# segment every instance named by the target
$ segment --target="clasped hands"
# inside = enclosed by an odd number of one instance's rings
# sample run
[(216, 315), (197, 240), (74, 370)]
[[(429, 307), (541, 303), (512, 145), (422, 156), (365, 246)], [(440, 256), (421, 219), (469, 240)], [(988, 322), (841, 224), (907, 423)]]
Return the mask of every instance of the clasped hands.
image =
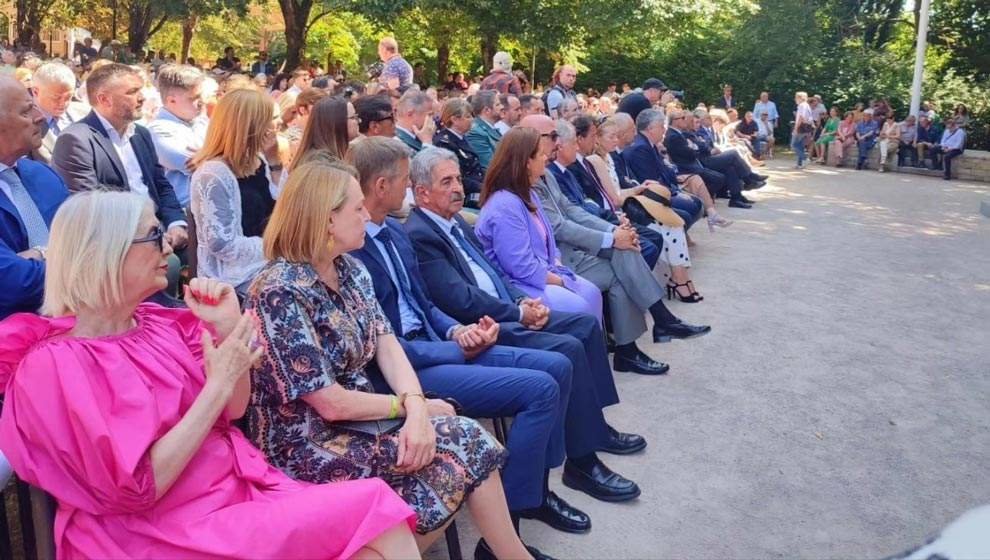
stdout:
[(629, 250), (640, 251), (639, 237), (635, 228), (625, 215), (619, 217), (619, 224), (613, 232), (613, 248), (623, 250)]
[(451, 340), (458, 343), (466, 359), (470, 360), (476, 357), (496, 343), (500, 327), (498, 323), (486, 315), (476, 323), (458, 326), (451, 334)]

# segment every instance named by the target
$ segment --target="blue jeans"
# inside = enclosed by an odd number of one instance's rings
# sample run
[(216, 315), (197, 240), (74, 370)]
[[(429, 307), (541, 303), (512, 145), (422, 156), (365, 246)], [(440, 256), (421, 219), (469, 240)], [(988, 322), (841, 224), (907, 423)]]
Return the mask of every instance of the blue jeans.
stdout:
[(794, 149), (797, 155), (797, 164), (802, 166), (806, 158), (806, 143), (809, 133), (802, 133), (796, 132), (792, 135), (791, 146)]
[(872, 149), (876, 142), (875, 138), (871, 138), (863, 141), (858, 141), (858, 165), (860, 166), (864, 165), (869, 156), (870, 149)]

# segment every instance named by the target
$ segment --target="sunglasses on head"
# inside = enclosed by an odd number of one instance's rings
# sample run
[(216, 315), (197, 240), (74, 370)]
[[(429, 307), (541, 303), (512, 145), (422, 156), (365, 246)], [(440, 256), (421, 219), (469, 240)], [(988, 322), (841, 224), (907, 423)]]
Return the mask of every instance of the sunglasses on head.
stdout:
[(132, 244), (148, 243), (151, 242), (155, 243), (159, 251), (162, 252), (164, 248), (164, 236), (165, 232), (161, 225), (157, 225), (152, 233), (145, 237), (132, 240)]

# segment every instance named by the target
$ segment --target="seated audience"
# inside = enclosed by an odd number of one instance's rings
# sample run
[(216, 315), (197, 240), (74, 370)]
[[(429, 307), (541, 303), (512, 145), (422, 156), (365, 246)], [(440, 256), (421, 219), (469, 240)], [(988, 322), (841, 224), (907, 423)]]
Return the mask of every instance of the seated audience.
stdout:
[(858, 148), (858, 156), (856, 169), (861, 170), (865, 168), (870, 151), (876, 143), (879, 130), (879, 124), (874, 118), (873, 109), (867, 109), (863, 111), (863, 117), (857, 125), (855, 136)]
[(178, 201), (183, 208), (188, 207), (190, 198), (189, 185), (192, 172), (189, 166), (189, 160), (204, 144), (209, 123), (203, 112), (202, 85), (205, 76), (201, 71), (191, 66), (179, 65), (163, 65), (157, 75), (157, 84), (163, 103), (156, 119), (149, 124), (148, 129), (154, 142), (160, 165), (165, 171), (165, 177), (173, 187)]
[(285, 93), (298, 96), (305, 88), (309, 87), (312, 81), (312, 76), (309, 71), (303, 68), (298, 68), (290, 73), (289, 86)]
[(531, 115), (542, 115), (546, 114), (542, 100), (538, 95), (528, 94), (524, 94), (519, 97), (521, 112), (521, 117), (525, 117)]
[(395, 111), (395, 123), (396, 137), (402, 141), (414, 154), (422, 149), (424, 145), (431, 145), (436, 131), (433, 115), (434, 101), (425, 93), (414, 89), (410, 89), (404, 93), (397, 103)]
[(167, 241), (176, 249), (184, 248), (187, 242), (186, 217), (171, 184), (166, 178), (149, 131), (134, 122), (141, 118), (141, 108), (144, 100), (141, 91), (143, 84), (139, 73), (130, 66), (117, 63), (111, 63), (92, 70), (87, 79), (88, 99), (93, 108), (87, 116), (68, 127), (58, 136), (52, 158), (53, 166), (73, 192), (107, 188), (135, 192), (149, 197), (155, 205), (156, 215), (166, 229)]
[(28, 91), (10, 76), (0, 76), (0, 130), (5, 130), (4, 142), (0, 143), (0, 320), (15, 312), (35, 312), (41, 305), (44, 289), (47, 247), (49, 243), (49, 228), (55, 213), (68, 196), (67, 188), (61, 178), (48, 165), (25, 158), (42, 144), (45, 117), (34, 103)]
[(513, 60), (510, 54), (503, 51), (499, 51), (494, 55), (492, 69), (488, 76), (481, 82), (481, 90), (494, 90), (501, 94), (506, 94), (519, 95), (523, 93), (521, 84), (512, 71)]
[(829, 159), (835, 166), (840, 167), (844, 165), (844, 159), (845, 155), (856, 143), (855, 137), (857, 125), (855, 111), (847, 111), (837, 128), (834, 139), (828, 150)]
[[(572, 202), (564, 195), (552, 174), (544, 172), (533, 187), (552, 230), (552, 239), (560, 249), (561, 262), (592, 283), (608, 297), (612, 330), (616, 344), (613, 365), (616, 371), (630, 371), (641, 374), (656, 375), (666, 373), (670, 367), (650, 358), (637, 347), (635, 342), (647, 329), (644, 313), (649, 312), (654, 320), (654, 341), (668, 341), (674, 338), (688, 338), (709, 332), (710, 326), (698, 327), (684, 323), (669, 312), (662, 302), (662, 290), (640, 253), (637, 232), (625, 218), (615, 225), (594, 216)], [(525, 117), (519, 126), (535, 128), (540, 135), (540, 151), (554, 159), (559, 146), (554, 121), (545, 115)]]
[(346, 481), (323, 485), (301, 485), (270, 466), (232, 423), (243, 415), (249, 396), (248, 367), (262, 355), (252, 315), (241, 315), (232, 287), (214, 280), (194, 279), (186, 289), (187, 311), (140, 303), (166, 286), (165, 263), (171, 249), (149, 199), (133, 192), (88, 192), (67, 200), (54, 219), (43, 316), (21, 314), (0, 324), (1, 375), (6, 400), (0, 426), (0, 446), (22, 479), (52, 495), (57, 503), (55, 549), (64, 558), (192, 557), (269, 558), (306, 557), (417, 557), (411, 531), (416, 515), (386, 484), (377, 480)]
[(769, 118), (769, 114), (765, 112), (761, 113), (757, 121), (758, 130), (757, 135), (757, 139), (762, 142), (765, 147), (765, 157), (773, 158), (773, 150), (775, 143), (775, 139), (773, 125)]
[(499, 115), (499, 119), (494, 126), (501, 135), (507, 134), (509, 130), (517, 125), (522, 116), (522, 112), (521, 105), (517, 96), (509, 94), (501, 94), (499, 97), (499, 104), (501, 108)]
[(960, 120), (957, 118), (949, 118), (947, 121), (947, 127), (943, 134), (939, 143), (932, 148), (933, 160), (932, 169), (937, 169), (942, 168), (943, 172), (943, 177), (946, 181), (951, 179), (951, 162), (957, 157), (963, 154), (965, 149), (966, 133), (960, 125)]
[(290, 172), (311, 152), (321, 152), (341, 161), (345, 158), (350, 142), (359, 137), (358, 118), (354, 105), (341, 95), (321, 99), (313, 107), (297, 151), (288, 169), (282, 172), (281, 185), (284, 185)]
[(824, 125), (821, 133), (815, 143), (815, 153), (814, 155), (816, 163), (823, 164), (826, 162), (826, 157), (828, 149), (836, 139), (840, 122), (839, 111), (838, 107), (833, 106), (830, 110), (828, 119)]
[(747, 111), (742, 119), (735, 128), (735, 136), (745, 141), (752, 149), (753, 156), (758, 159), (763, 158), (765, 137), (761, 138), (759, 132), (759, 126), (755, 120), (752, 112)]
[(763, 114), (767, 115), (766, 119), (770, 124), (770, 136), (773, 136), (772, 131), (777, 127), (779, 116), (775, 103), (769, 99), (769, 94), (766, 90), (760, 93), (759, 99), (755, 102), (753, 110), (754, 117), (758, 122), (763, 120)]
[(289, 145), (288, 161), (291, 161), (296, 153), (311, 114), (313, 106), (322, 99), (327, 97), (328, 93), (324, 89), (313, 87), (307, 87), (295, 96), (295, 101), (292, 109), (294, 116), (283, 133)]
[(465, 196), (464, 205), (470, 208), (478, 208), (479, 204), (481, 188), (484, 178), (484, 170), (477, 155), (465, 137), (470, 130), (474, 119), (470, 104), (466, 100), (454, 98), (446, 101), (441, 112), (441, 120), (442, 128), (434, 135), (433, 144), (437, 147), (448, 150), (455, 154), (458, 160)]
[(478, 156), (482, 168), (487, 170), (496, 148), (501, 138), (501, 134), (493, 127), (499, 118), (502, 108), (499, 101), (498, 93), (492, 90), (478, 91), (470, 100), (474, 116), (471, 129), (465, 136), (474, 151)]
[[(364, 226), (363, 246), (350, 251), (369, 271), (376, 298), (425, 390), (458, 403), (463, 414), (473, 417), (515, 416), (507, 436), (509, 456), (502, 472), (508, 509), (515, 514), (544, 504), (547, 470), (560, 465), (564, 459), (563, 422), (565, 407), (563, 400), (570, 391), (572, 367), (566, 357), (557, 353), (496, 345), (500, 325), (487, 316), (475, 323), (462, 324), (441, 311), (429, 299), (409, 237), (397, 220), (385, 217), (399, 207), (409, 181), (409, 159), (407, 149), (396, 139), (370, 139), (354, 144), (347, 159), (356, 166), (364, 195), (364, 205), (370, 218)], [(430, 511), (423, 522), (436, 530), (455, 510), (432, 505), (410, 495), (424, 508), (439, 509), (439, 516)], [(498, 516), (496, 533), (507, 540), (513, 528)], [(388, 390), (380, 374), (375, 377), (376, 388)], [(631, 482), (624, 487), (625, 492), (639, 491)]]
[(34, 73), (31, 90), (35, 101), (47, 124), (47, 131), (43, 138), (42, 144), (33, 154), (33, 159), (50, 165), (52, 153), (58, 135), (71, 124), (86, 116), (88, 109), (85, 104), (72, 100), (76, 85), (76, 76), (69, 67), (57, 61), (50, 61), (40, 66)]
[(904, 121), (899, 124), (899, 146), (897, 154), (898, 167), (905, 165), (905, 157), (909, 158), (912, 166), (917, 166), (917, 153), (916, 149), (917, 131), (916, 119), (914, 115), (908, 115)]
[[(937, 127), (932, 122), (929, 116), (920, 113), (916, 135), (917, 165), (924, 168), (926, 156), (934, 158), (933, 154), (928, 152), (939, 142), (940, 138)], [(929, 113), (934, 113), (930, 110)]]
[(359, 131), (361, 135), (372, 137), (376, 136), (395, 137), (395, 117), (391, 101), (387, 95), (378, 94), (358, 97), (353, 103), (358, 116)]
[(883, 122), (878, 137), (878, 142), (880, 150), (880, 158), (877, 171), (882, 172), (886, 171), (886, 166), (889, 152), (898, 153), (901, 131), (900, 124), (896, 122), (896, 119), (893, 111), (889, 111), (886, 118)]
[(196, 221), (198, 274), (217, 279), (234, 286), (241, 295), (265, 263), (262, 248), (262, 234), (274, 207), (274, 187), (267, 162), (261, 154), (266, 146), (274, 141), (274, 128), (272, 120), (272, 105), (260, 91), (238, 90), (227, 95), (221, 100), (210, 123), (205, 144), (189, 163), (194, 170), (190, 186), (192, 218)]
[[(597, 451), (630, 454), (646, 447), (643, 437), (619, 432), (606, 424), (601, 408), (619, 402), (599, 321), (589, 315), (552, 311), (538, 299), (528, 297), (514, 286), (483, 253), (483, 248), (470, 227), (458, 214), (462, 206), (463, 195), (457, 158), (447, 150), (429, 149), (412, 158), (411, 173), (417, 203), (405, 226), (416, 251), (420, 270), (431, 298), (440, 309), (462, 323), (475, 323), (487, 315), (499, 323), (498, 344), (559, 352), (571, 361), (573, 368), (571, 392), (567, 399), (565, 426), (566, 449), (565, 480), (590, 494), (616, 500), (633, 498), (633, 493), (624, 491), (622, 479), (603, 476), (608, 470), (595, 455)], [(545, 488), (545, 501), (539, 508), (522, 512), (522, 517), (539, 519), (558, 529), (570, 532), (586, 532), (592, 527), (588, 515), (567, 506), (558, 496)]]

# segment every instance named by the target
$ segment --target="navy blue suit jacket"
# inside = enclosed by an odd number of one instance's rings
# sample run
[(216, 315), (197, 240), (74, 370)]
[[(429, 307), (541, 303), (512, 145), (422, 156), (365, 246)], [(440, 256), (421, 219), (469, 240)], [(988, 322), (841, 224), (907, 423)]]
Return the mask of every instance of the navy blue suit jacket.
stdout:
[[(497, 281), (502, 282), (512, 300), (494, 297), (479, 288), (473, 273), (460, 251), (435, 221), (418, 209), (414, 209), (405, 223), (405, 228), (413, 243), (419, 264), (419, 268), (432, 300), (455, 319), (465, 324), (476, 322), (481, 316), (488, 315), (498, 323), (519, 321), (519, 307), (515, 302), (526, 295), (511, 284), (499, 267), (485, 257), (485, 261), (498, 275)], [(460, 216), (454, 216), (467, 242), (472, 244), (479, 254), (484, 258), (484, 249), (471, 228)]]
[[(671, 159), (683, 173), (700, 173), (704, 171), (704, 167), (699, 160), (701, 153), (699, 149), (693, 148), (689, 145), (688, 141), (689, 137), (687, 132), (679, 132), (668, 128), (665, 138), (665, 147)], [(692, 139), (697, 146), (698, 144), (697, 140)]]
[(623, 156), (633, 176), (641, 183), (647, 180), (655, 180), (670, 188), (672, 194), (677, 194), (679, 190), (676, 176), (671, 168), (666, 166), (655, 146), (641, 133), (636, 136), (632, 144), (623, 150)]
[[(0, 191), (0, 319), (19, 311), (35, 311), (42, 302), (45, 268), (45, 262), (18, 257), (18, 253), (29, 249), (27, 232), (19, 214), (10, 199)], [(18, 175), (49, 227), (57, 210), (68, 196), (67, 188), (61, 178), (48, 165), (27, 159), (21, 159), (16, 164)]]
[[(399, 222), (391, 218), (386, 218), (385, 225), (388, 229), (410, 281), (413, 292), (412, 296), (423, 311), (433, 330), (440, 336), (444, 336), (450, 328), (459, 323), (438, 309), (427, 296), (423, 280), (420, 274), (418, 263), (409, 238)], [(398, 292), (389, 274), (385, 261), (387, 257), (380, 252), (373, 239), (366, 234), (364, 247), (350, 253), (363, 262), (372, 278), (377, 299), (397, 335), (402, 332), (398, 301)], [(399, 341), (415, 370), (436, 365), (465, 363), (464, 355), (457, 343), (450, 341), (410, 341), (398, 336)]]
[(556, 164), (551, 162), (547, 167), (557, 181), (562, 193), (574, 204), (579, 206), (594, 216), (611, 222), (612, 220), (609, 216), (613, 213), (607, 209), (589, 200), (577, 178), (568, 170), (567, 172), (560, 170)]
[[(62, 177), (71, 192), (99, 189), (104, 186), (126, 191), (130, 190), (125, 169), (110, 140), (107, 132), (96, 113), (91, 111), (87, 116), (68, 127), (58, 136), (52, 156), (53, 167)], [(148, 129), (136, 125), (135, 133), (130, 142), (141, 168), (143, 181), (148, 188), (148, 193), (156, 208), (156, 214), (164, 228), (173, 222), (187, 220), (173, 189), (165, 176)]]

